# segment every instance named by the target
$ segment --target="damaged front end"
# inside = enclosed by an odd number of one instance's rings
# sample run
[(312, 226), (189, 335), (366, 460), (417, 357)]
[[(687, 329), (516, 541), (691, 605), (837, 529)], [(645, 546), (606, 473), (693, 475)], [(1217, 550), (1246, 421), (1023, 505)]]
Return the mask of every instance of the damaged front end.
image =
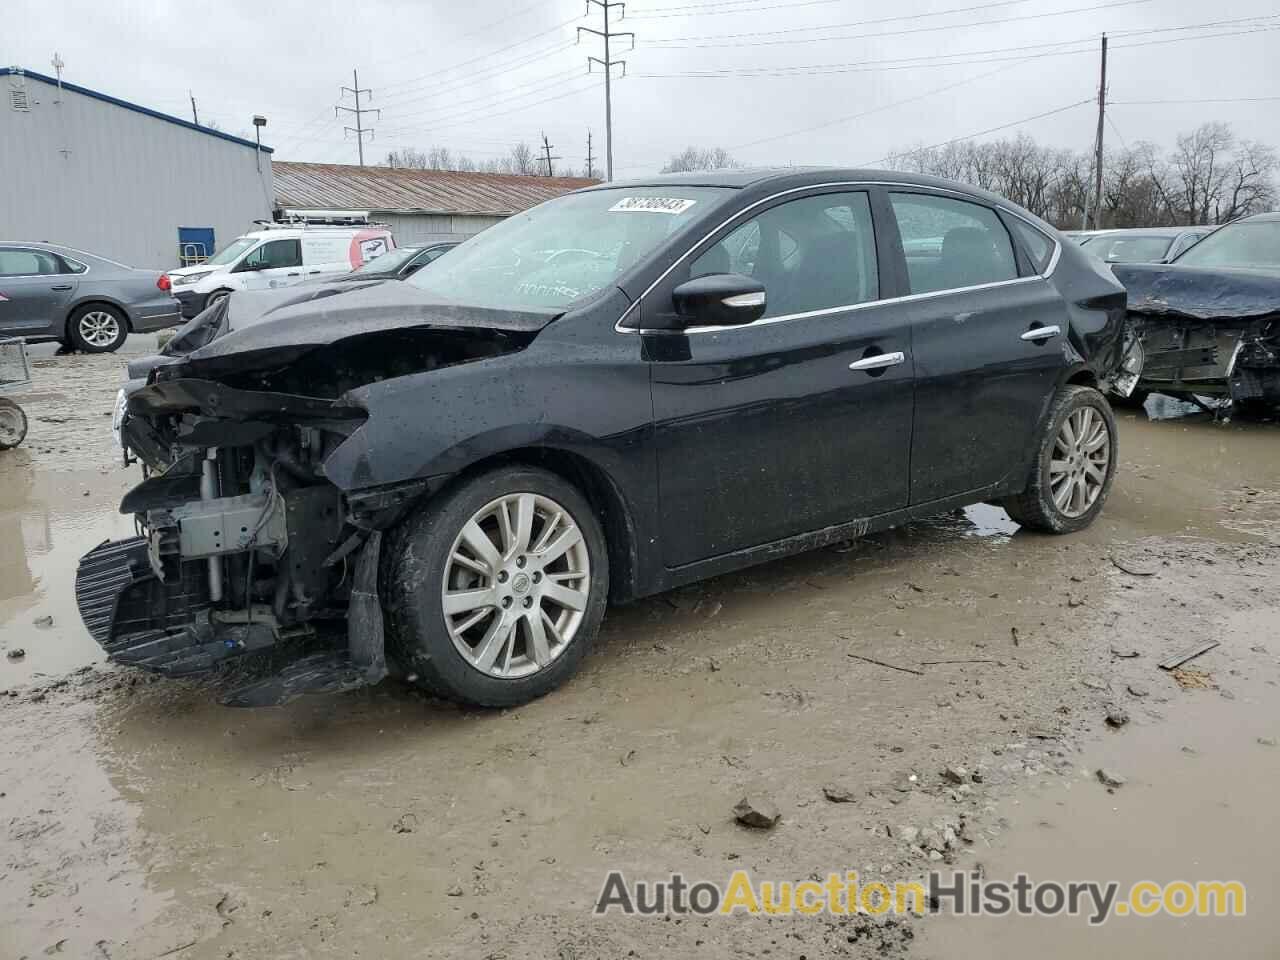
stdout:
[(137, 537), (102, 544), (82, 557), (76, 580), (78, 606), (89, 632), (113, 660), (177, 678), (212, 673), (250, 654), (267, 655), (250, 661), (284, 668), (234, 691), (225, 702), (240, 706), (282, 702), (302, 693), (350, 689), (377, 682), (387, 675), (378, 581), (382, 534), (426, 487), (425, 479), (361, 489), (340, 489), (326, 474), (325, 463), (365, 423), (370, 413), (347, 393), (369, 383), (518, 350), (532, 338), (531, 332), (474, 327), (446, 314), (434, 324), (394, 322), (363, 297), (360, 323), (332, 310), (291, 326), (288, 317), (235, 332), (225, 329), (184, 355), (153, 358), (146, 385), (129, 393), (119, 427), (122, 446), (143, 463), (144, 480), (125, 495), (120, 510), (135, 517)]
[(1260, 271), (1132, 264), (1112, 267), (1117, 277), (1126, 286), (1131, 334), (1138, 348), (1127, 355), (1139, 372), (1137, 389), (1179, 396), (1219, 396), (1241, 405), (1280, 406), (1280, 276)]

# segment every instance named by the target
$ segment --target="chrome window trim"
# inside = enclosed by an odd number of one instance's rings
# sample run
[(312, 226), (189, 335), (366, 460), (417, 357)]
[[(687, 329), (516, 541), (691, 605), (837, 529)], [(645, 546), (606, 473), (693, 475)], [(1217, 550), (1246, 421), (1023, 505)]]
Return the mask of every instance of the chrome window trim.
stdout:
[[(765, 197), (736, 212), (718, 224), (695, 242), (648, 286), (627, 308), (615, 324), (615, 332), (625, 334), (689, 334), (741, 329), (773, 323), (826, 315), (886, 304), (894, 304), (1038, 280), (1046, 280), (1055, 272), (1063, 246), (1056, 236), (1045, 235), (1054, 243), (1054, 251), (1044, 272), (1002, 281), (874, 300), (799, 313), (763, 318), (749, 324), (688, 327), (676, 330), (622, 327), (623, 323), (645, 298), (700, 246), (723, 228), (762, 205), (792, 194), (837, 187), (905, 187), (927, 193), (947, 194), (969, 202), (984, 205), (982, 201), (960, 190), (894, 181), (878, 180), (874, 181), (836, 181), (791, 188)], [(1011, 210), (999, 208), (1043, 233), (1043, 229), (1027, 218)]]

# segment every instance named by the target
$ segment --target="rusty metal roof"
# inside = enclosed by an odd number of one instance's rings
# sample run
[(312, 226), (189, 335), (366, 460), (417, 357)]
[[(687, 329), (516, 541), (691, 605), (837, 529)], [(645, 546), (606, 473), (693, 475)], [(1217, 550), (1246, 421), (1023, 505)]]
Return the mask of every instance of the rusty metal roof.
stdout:
[(383, 167), (277, 161), (272, 163), (277, 208), (364, 209), (373, 211), (492, 216), (511, 215), (568, 192), (598, 183), (591, 179), (441, 171)]

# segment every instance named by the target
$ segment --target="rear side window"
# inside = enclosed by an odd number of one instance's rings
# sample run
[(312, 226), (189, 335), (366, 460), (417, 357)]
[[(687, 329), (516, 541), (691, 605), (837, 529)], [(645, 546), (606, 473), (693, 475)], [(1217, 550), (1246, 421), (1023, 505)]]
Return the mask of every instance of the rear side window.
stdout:
[(1017, 267), (1009, 234), (994, 211), (979, 204), (928, 194), (891, 193), (890, 197), (901, 237), (908, 270), (911, 293), (920, 294), (1017, 279)]
[(45, 252), (31, 249), (0, 249), (0, 276), (14, 277), (18, 276), (51, 275), (61, 272), (57, 258)]
[(865, 191), (822, 195), (792, 200), (773, 207), (747, 221), (697, 257), (691, 266), (690, 276), (736, 272), (764, 283), (767, 299), (766, 318), (824, 310), (878, 299), (878, 277), (870, 205)]
[(1037, 273), (1043, 274), (1049, 267), (1055, 247), (1055, 242), (1041, 231), (1025, 221), (1010, 215), (1006, 220), (1019, 241)]

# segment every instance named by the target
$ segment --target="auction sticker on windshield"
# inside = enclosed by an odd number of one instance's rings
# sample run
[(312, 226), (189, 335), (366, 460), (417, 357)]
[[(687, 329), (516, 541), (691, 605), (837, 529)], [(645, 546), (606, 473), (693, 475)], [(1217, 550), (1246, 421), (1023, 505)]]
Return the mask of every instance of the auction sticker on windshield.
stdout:
[(678, 215), (684, 212), (694, 205), (697, 201), (691, 199), (651, 197), (625, 197), (609, 208), (609, 212), (646, 212)]

